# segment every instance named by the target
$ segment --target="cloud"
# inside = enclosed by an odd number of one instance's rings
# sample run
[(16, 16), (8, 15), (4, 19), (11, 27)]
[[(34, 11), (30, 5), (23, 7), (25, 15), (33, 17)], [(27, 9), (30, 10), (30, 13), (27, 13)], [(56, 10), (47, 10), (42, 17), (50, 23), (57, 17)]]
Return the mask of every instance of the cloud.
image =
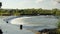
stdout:
[(55, 0), (56, 2), (60, 2), (60, 0)]
[(58, 3), (56, 1), (52, 0), (51, 2), (55, 7)]
[(44, 0), (36, 0), (36, 3), (39, 3), (43, 1)]
[(56, 1), (51, 3), (54, 5), (57, 5), (57, 2)]

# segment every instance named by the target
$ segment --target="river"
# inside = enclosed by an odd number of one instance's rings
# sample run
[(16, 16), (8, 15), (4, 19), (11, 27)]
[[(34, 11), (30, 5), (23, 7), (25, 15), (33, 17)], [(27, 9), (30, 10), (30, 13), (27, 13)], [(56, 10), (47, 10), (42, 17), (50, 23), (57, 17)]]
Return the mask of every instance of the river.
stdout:
[[(4, 32), (6, 33), (5, 30), (7, 30), (7, 33), (10, 32), (10, 34), (15, 33), (10, 31), (9, 29), (12, 28), (13, 29), (13, 27), (18, 29), (20, 24), (21, 25), (22, 24), (23, 25), (23, 30), (22, 31), (26, 31), (27, 34), (27, 31), (26, 30), (29, 30), (30, 32), (29, 33), (32, 33), (32, 31), (38, 31), (38, 30), (41, 30), (45, 28), (57, 28), (57, 22), (58, 22), (58, 19), (55, 16), (44, 16), (43, 14), (42, 16), (23, 16), (23, 17), (16, 17), (16, 16), (0, 16), (0, 23), (1, 25), (0, 26), (3, 26), (2, 28)], [(5, 28), (5, 25), (7, 27), (9, 26), (10, 28)], [(7, 24), (6, 21), (10, 22)], [(18, 34), (22, 32), (17, 32)], [(14, 31), (18, 31), (18, 30), (14, 30)], [(22, 34), (24, 34), (23, 32)], [(5, 21), (4, 21), (5, 20)], [(4, 25), (4, 26), (3, 25)], [(9, 25), (10, 25), (10, 26)]]

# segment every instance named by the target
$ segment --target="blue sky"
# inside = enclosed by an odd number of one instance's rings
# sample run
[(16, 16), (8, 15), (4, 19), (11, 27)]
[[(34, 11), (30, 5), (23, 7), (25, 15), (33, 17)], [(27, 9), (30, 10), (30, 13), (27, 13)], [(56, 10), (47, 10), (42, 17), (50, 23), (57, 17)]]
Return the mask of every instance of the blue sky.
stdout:
[(53, 0), (1, 0), (0, 2), (4, 3), (3, 4), (2, 8), (7, 8), (14, 9), (18, 8), (19, 9), (24, 9), (27, 8), (25, 9), (30, 8), (41, 8), (46, 9), (59, 8), (60, 10), (60, 4)]

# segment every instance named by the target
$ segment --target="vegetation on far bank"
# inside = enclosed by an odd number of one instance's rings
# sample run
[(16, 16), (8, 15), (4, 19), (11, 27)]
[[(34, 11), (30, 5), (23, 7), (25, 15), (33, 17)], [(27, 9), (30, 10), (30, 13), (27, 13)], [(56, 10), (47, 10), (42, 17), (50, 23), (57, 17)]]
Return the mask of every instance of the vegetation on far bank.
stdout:
[(60, 9), (56, 9), (56, 8), (51, 10), (43, 9), (39, 8), (41, 9), (37, 9), (31, 8), (33, 9), (0, 9), (0, 16), (10, 15), (8, 16), (13, 15), (17, 16), (24, 15), (55, 15), (60, 16)]

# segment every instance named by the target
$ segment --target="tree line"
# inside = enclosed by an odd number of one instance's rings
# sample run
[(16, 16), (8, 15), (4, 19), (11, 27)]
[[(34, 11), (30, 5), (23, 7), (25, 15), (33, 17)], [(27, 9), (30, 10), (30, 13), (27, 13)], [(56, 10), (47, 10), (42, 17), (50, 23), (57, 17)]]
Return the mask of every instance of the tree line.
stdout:
[(0, 9), (0, 16), (4, 16), (8, 15), (6, 16), (10, 15), (8, 16), (13, 15), (17, 16), (24, 15), (55, 15), (60, 16), (60, 9), (55, 9), (57, 8), (49, 10), (47, 9), (40, 9), (42, 8), (37, 9), (31, 8), (33, 9)]

